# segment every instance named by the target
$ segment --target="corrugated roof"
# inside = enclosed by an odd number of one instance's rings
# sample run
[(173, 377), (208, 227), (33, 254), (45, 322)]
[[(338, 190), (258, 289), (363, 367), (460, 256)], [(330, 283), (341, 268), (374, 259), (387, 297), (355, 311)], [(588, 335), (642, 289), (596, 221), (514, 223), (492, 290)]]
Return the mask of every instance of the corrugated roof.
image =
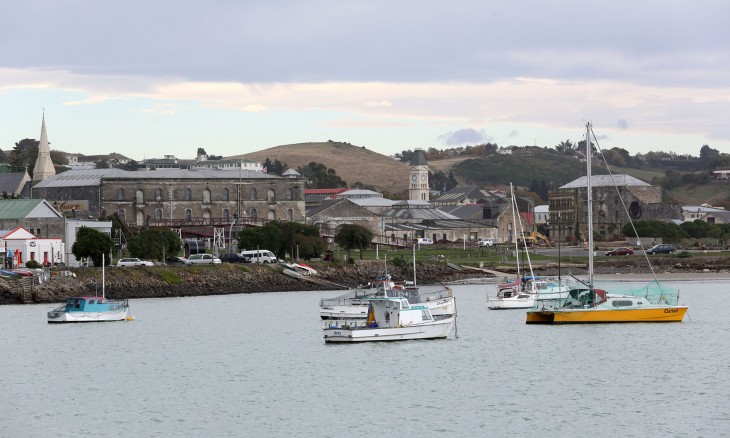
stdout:
[(0, 219), (21, 219), (27, 217), (39, 204), (45, 201), (42, 199), (10, 199), (4, 200), (3, 198), (0, 202)]
[(235, 179), (239, 178), (248, 179), (270, 179), (279, 180), (283, 178), (277, 175), (267, 174), (247, 169), (235, 169), (229, 170), (207, 169), (194, 170), (182, 169), (168, 169), (129, 171), (115, 168), (109, 169), (83, 169), (66, 171), (38, 183), (34, 188), (61, 187), (96, 186), (100, 184), (101, 179), (128, 179), (132, 180), (155, 179)]
[[(592, 175), (591, 182), (592, 187), (609, 187), (618, 186), (622, 187), (631, 186), (636, 186), (651, 187), (651, 185), (632, 176), (624, 174), (614, 174), (613, 176), (609, 175)], [(559, 187), (561, 189), (583, 188), (587, 186), (587, 176), (583, 176), (563, 186)]]

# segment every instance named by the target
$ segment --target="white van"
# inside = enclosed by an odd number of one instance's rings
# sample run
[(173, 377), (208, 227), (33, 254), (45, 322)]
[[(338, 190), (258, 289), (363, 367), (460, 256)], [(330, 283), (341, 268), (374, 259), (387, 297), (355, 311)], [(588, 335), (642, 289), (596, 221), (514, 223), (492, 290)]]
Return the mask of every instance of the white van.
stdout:
[(271, 251), (265, 250), (243, 250), (240, 254), (246, 257), (249, 257), (253, 263), (277, 263), (277, 258)]

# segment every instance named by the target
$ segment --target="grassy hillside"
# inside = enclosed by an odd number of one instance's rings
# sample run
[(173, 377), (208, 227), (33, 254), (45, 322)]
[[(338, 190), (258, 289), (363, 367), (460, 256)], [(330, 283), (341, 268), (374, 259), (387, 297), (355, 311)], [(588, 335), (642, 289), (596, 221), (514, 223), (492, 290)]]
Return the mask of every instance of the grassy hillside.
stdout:
[(314, 161), (334, 169), (339, 176), (350, 185), (359, 182), (372, 186), (381, 191), (386, 191), (393, 194), (400, 194), (408, 189), (408, 165), (381, 154), (369, 150), (365, 148), (337, 142), (312, 142), (279, 146), (235, 157), (241, 157), (263, 162), (267, 157), (272, 161), (277, 159), (295, 169)]
[(672, 190), (667, 194), (670, 201), (683, 205), (699, 205), (705, 203), (715, 206), (721, 206), (730, 207), (730, 184), (719, 182), (712, 182), (708, 184), (697, 184), (682, 186), (676, 188)]
[[(557, 187), (585, 175), (585, 163), (575, 159), (546, 150), (537, 149), (530, 155), (493, 155), (488, 157), (472, 158), (453, 165), (452, 170), (455, 175), (466, 183), (471, 184), (501, 185), (511, 182), (515, 185), (529, 187), (534, 179), (539, 182), (544, 181), (553, 187)], [(605, 170), (594, 168), (593, 173), (598, 174), (605, 174)]]

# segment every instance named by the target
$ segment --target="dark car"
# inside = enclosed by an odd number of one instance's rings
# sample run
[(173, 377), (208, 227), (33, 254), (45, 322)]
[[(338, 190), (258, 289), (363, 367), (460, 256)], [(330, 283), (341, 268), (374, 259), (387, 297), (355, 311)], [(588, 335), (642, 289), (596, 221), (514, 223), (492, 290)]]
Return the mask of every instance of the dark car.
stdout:
[(655, 254), (666, 253), (670, 254), (675, 252), (676, 248), (672, 245), (668, 244), (658, 244), (647, 250), (646, 251), (647, 254)]
[(606, 256), (627, 255), (633, 255), (634, 253), (633, 249), (624, 247), (620, 247), (622, 248), (616, 248), (605, 253)]
[(250, 258), (242, 255), (238, 253), (229, 253), (225, 254), (221, 254), (217, 257), (223, 262), (230, 263), (250, 263), (252, 262)]
[(170, 257), (165, 259), (165, 264), (168, 265), (189, 265), (190, 263), (186, 258), (182, 257)]

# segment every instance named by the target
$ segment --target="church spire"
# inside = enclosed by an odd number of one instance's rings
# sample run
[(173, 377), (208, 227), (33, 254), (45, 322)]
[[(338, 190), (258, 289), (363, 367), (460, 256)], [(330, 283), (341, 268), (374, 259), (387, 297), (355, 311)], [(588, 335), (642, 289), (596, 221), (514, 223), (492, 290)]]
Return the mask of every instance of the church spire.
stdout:
[(50, 156), (50, 152), (45, 123), (45, 116), (43, 112), (40, 142), (38, 149), (38, 154), (33, 173), (33, 184), (37, 183), (55, 175), (55, 170)]

